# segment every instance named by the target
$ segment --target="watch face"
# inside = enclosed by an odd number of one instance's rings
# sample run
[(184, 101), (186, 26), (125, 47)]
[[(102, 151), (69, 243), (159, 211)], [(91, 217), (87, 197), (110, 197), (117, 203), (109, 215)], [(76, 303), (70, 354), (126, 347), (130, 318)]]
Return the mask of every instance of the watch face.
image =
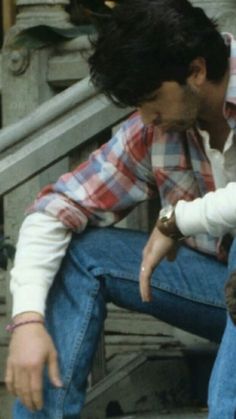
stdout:
[(160, 213), (159, 218), (162, 222), (168, 221), (171, 217), (173, 213), (173, 206), (171, 205), (169, 205), (161, 209)]

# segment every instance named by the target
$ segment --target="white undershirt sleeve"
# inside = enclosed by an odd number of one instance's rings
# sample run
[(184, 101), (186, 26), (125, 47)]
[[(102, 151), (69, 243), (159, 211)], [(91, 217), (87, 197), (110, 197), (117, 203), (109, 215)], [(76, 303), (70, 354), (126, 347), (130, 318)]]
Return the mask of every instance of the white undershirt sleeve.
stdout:
[(181, 232), (186, 236), (194, 236), (201, 233), (208, 233), (213, 236), (220, 237), (226, 233), (233, 232), (236, 228), (236, 182), (230, 182), (226, 187), (218, 189), (216, 191), (207, 193), (204, 197), (198, 198), (190, 202), (182, 200), (178, 201), (175, 211), (177, 225)]
[(72, 234), (58, 219), (44, 213), (34, 213), (26, 217), (21, 227), (17, 245), (17, 250), (13, 268), (11, 272), (11, 280), (10, 287), (13, 297), (13, 316), (26, 311), (34, 311), (44, 315), (46, 297), (65, 254)]

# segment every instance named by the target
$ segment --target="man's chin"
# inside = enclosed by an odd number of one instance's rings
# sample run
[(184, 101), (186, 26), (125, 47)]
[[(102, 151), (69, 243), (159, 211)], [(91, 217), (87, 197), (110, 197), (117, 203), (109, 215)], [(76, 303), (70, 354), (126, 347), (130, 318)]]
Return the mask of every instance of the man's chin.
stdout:
[(181, 122), (179, 123), (172, 124), (168, 126), (166, 125), (163, 130), (167, 132), (177, 132), (179, 133), (184, 132), (192, 128), (196, 125), (196, 120), (192, 120), (190, 121), (186, 121), (182, 123)]
[(163, 131), (171, 133), (179, 133), (186, 132), (186, 131), (191, 129), (193, 128), (195, 124), (190, 124), (192, 125), (178, 126), (172, 126), (168, 128), (164, 128), (166, 129), (164, 130)]

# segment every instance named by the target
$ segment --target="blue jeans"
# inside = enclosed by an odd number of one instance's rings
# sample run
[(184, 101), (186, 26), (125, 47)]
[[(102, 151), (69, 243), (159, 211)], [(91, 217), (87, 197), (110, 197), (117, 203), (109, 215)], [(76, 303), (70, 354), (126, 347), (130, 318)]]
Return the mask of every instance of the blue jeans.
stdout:
[(111, 301), (121, 307), (152, 315), (161, 320), (200, 336), (219, 342), (225, 331), (212, 375), (209, 394), (210, 419), (235, 419), (236, 403), (236, 330), (229, 319), (225, 330), (226, 316), (224, 297), (224, 284), (230, 272), (236, 268), (236, 242), (233, 243), (228, 267), (211, 256), (207, 256), (182, 245), (174, 262), (163, 261), (156, 269), (152, 278), (152, 289), (153, 301), (149, 303), (142, 303), (139, 292), (138, 277), (142, 252), (148, 236), (141, 232), (112, 228), (97, 229), (93, 228), (80, 235), (74, 235), (62, 265), (49, 294), (47, 305), (47, 326), (58, 350), (61, 374), (64, 385), (63, 389), (56, 389), (50, 384), (45, 371), (44, 396), (44, 408), (40, 412), (30, 413), (20, 402), (16, 402), (14, 410), (14, 419), (78, 419), (84, 403), (87, 378), (106, 315), (106, 303)]

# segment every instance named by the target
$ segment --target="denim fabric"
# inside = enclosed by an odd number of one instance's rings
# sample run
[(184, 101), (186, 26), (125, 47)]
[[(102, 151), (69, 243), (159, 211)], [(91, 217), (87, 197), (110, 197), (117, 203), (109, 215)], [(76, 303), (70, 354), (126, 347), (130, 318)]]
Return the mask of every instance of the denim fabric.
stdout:
[[(220, 342), (225, 327), (226, 317), (224, 298), (224, 284), (228, 276), (228, 267), (212, 257), (202, 254), (184, 246), (181, 247), (174, 262), (163, 261), (155, 270), (152, 277), (152, 288), (153, 302), (144, 304), (140, 299), (138, 279), (142, 250), (149, 236), (141, 232), (112, 228), (97, 229), (93, 228), (80, 235), (74, 235), (61, 268), (55, 280), (49, 295), (47, 305), (47, 326), (58, 350), (61, 374), (64, 385), (63, 389), (56, 389), (50, 384), (45, 371), (44, 398), (44, 407), (42, 411), (32, 414), (17, 401), (14, 411), (14, 419), (78, 419), (84, 402), (87, 378), (106, 314), (106, 302), (110, 301), (122, 307), (152, 315), (161, 320), (200, 336)], [(210, 404), (212, 411), (210, 419), (233, 419), (236, 401), (236, 369), (233, 357), (236, 350), (236, 335), (233, 325), (228, 324), (211, 381)], [(232, 271), (235, 267), (234, 258), (236, 246), (232, 247), (229, 266)]]
[[(228, 315), (227, 317), (227, 323), (211, 376), (209, 387), (209, 419), (236, 419), (236, 328)], [(228, 271), (228, 276), (232, 272), (236, 270), (236, 240), (234, 240), (229, 256)]]

